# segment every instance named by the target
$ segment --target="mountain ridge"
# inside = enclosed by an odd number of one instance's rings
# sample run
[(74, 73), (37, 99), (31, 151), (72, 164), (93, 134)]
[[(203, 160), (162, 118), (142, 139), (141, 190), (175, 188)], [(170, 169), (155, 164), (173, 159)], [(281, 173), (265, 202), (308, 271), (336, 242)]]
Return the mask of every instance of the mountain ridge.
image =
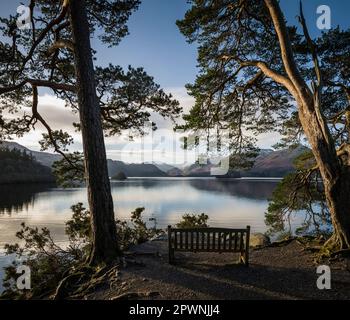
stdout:
[[(153, 162), (140, 164), (134, 163), (127, 163), (117, 160), (108, 159), (108, 166), (109, 176), (112, 177), (122, 173), (129, 177), (207, 177), (211, 176), (211, 169), (216, 167), (209, 162), (207, 165), (192, 164), (185, 166), (178, 166), (170, 164)], [(246, 171), (238, 171), (232, 170), (229, 174), (222, 176), (217, 176), (222, 178), (229, 177), (237, 178), (242, 177), (281, 177), (295, 170), (293, 164), (294, 159), (302, 153), (310, 149), (306, 147), (300, 146), (294, 149), (275, 150), (269, 149), (261, 149), (252, 168)], [(44, 152), (33, 151), (15, 142), (4, 141), (0, 144), (0, 148), (4, 147), (10, 150), (17, 149), (29, 153), (35, 158), (37, 162), (46, 167), (51, 168), (53, 163), (61, 159), (60, 155)]]

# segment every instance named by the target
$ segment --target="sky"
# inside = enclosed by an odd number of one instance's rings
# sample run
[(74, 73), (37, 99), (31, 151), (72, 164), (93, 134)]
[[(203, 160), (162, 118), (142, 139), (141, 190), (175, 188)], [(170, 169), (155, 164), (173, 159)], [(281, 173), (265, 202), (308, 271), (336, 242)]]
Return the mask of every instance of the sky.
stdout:
[[(141, 66), (168, 92), (173, 94), (179, 101), (185, 110), (189, 110), (194, 100), (186, 94), (185, 84), (194, 82), (197, 72), (197, 49), (195, 44), (187, 44), (185, 37), (178, 31), (175, 21), (182, 18), (189, 7), (187, 0), (143, 0), (140, 8), (131, 17), (128, 23), (130, 35), (123, 39), (120, 45), (112, 48), (108, 48), (96, 39), (92, 39), (92, 46), (97, 52), (97, 64), (102, 66), (111, 63), (126, 67), (130, 65), (137, 67)], [(349, 28), (350, 1), (344, 0), (303, 0), (304, 9), (307, 22), (312, 36), (317, 36), (321, 32), (317, 27), (316, 22), (318, 17), (317, 7), (321, 5), (328, 5), (331, 9), (332, 27), (339, 25), (343, 28)], [(53, 127), (67, 129), (71, 128), (70, 124), (77, 119), (65, 109), (63, 101), (60, 101), (48, 93), (43, 93), (40, 97), (39, 106), (48, 120), (54, 123)], [(299, 0), (281, 0), (281, 7), (289, 23), (297, 24), (296, 18), (299, 8)], [(108, 157), (114, 159), (120, 158), (121, 148), (125, 146), (125, 141), (119, 137), (106, 139)], [(38, 141), (41, 137), (42, 130), (38, 127), (37, 130), (20, 139), (14, 140), (34, 150), (39, 150)], [(0, 0), (0, 16), (6, 16), (16, 13), (17, 8), (21, 3), (26, 4), (30, 1)], [(269, 148), (279, 140), (277, 134), (265, 134), (259, 138), (259, 147), (264, 148)], [(165, 130), (170, 128), (171, 124), (156, 117), (158, 127)], [(81, 140), (78, 134), (74, 134), (76, 142), (74, 149), (81, 150)], [(129, 151), (130, 162), (139, 162), (131, 156)], [(171, 161), (171, 159), (164, 157), (163, 161)], [(137, 150), (138, 146), (136, 145), (130, 148)]]

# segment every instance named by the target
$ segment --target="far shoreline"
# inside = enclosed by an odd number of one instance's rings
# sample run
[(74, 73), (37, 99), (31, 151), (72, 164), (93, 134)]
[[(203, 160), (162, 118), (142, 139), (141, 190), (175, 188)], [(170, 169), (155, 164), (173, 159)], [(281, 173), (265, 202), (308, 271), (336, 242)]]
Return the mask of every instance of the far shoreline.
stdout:
[[(242, 177), (236, 178), (232, 177), (227, 177), (223, 178), (219, 177), (210, 177), (212, 176), (204, 177), (188, 176), (174, 177), (170, 176), (166, 177), (162, 176), (156, 176), (152, 177), (129, 177), (124, 180), (119, 180), (110, 178), (110, 182), (127, 182), (133, 180), (200, 180), (233, 181), (270, 181), (274, 182), (283, 180), (283, 177)], [(62, 188), (58, 184), (54, 182), (36, 181), (35, 182), (31, 181), (17, 181), (15, 182), (1, 182), (0, 187), (7, 186), (14, 186), (18, 185), (22, 186), (31, 185), (45, 185), (49, 187), (56, 188)], [(80, 188), (81, 186), (77, 187)]]

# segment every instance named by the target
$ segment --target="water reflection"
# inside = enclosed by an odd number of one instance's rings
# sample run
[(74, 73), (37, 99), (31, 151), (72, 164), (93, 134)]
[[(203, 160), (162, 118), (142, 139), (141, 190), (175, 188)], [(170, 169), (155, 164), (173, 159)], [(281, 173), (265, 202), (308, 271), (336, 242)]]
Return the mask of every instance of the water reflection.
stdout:
[(0, 185), (0, 214), (7, 214), (18, 213), (24, 211), (28, 211), (30, 206), (34, 206), (36, 195), (40, 193), (48, 190), (53, 187), (53, 185), (47, 184), (20, 184), (15, 186), (13, 185)]
[(191, 185), (197, 189), (211, 192), (229, 194), (227, 195), (242, 197), (250, 199), (256, 199), (265, 200), (270, 198), (277, 184), (277, 180), (266, 180), (268, 181), (261, 180), (249, 179), (245, 180), (237, 179), (216, 179), (214, 180), (195, 180), (191, 181)]
[[(271, 195), (277, 183), (276, 181), (254, 180), (189, 179), (183, 178), (172, 179), (167, 178), (151, 178), (147, 179), (131, 179), (119, 182), (112, 182), (112, 194), (115, 204), (116, 218), (129, 220), (131, 211), (138, 207), (146, 207), (145, 220), (154, 216), (157, 220), (158, 226), (165, 227), (169, 224), (175, 225), (184, 213), (207, 213), (210, 218), (209, 224), (213, 226), (242, 227), (251, 224), (253, 231), (265, 232), (264, 214), (268, 204), (267, 200)], [(52, 232), (56, 241), (65, 241), (64, 224), (71, 216), (70, 207), (78, 202), (83, 202), (86, 206), (86, 192), (85, 188), (69, 189), (54, 188), (47, 185), (24, 185), (20, 186), (0, 186), (0, 212), (5, 214), (0, 214), (0, 248), (4, 243), (17, 241), (14, 236), (22, 221), (29, 225), (34, 225), (40, 227), (47, 226)]]

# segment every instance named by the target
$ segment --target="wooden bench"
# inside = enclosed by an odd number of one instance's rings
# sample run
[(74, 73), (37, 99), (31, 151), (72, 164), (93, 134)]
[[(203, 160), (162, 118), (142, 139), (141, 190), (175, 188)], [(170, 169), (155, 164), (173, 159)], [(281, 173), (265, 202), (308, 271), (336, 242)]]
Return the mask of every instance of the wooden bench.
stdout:
[(173, 264), (175, 259), (174, 254), (176, 251), (181, 252), (199, 252), (236, 253), (240, 253), (239, 258), (239, 263), (249, 266), (249, 248), (250, 226), (248, 226), (244, 229), (211, 228), (173, 228), (169, 225), (168, 227), (169, 264)]

